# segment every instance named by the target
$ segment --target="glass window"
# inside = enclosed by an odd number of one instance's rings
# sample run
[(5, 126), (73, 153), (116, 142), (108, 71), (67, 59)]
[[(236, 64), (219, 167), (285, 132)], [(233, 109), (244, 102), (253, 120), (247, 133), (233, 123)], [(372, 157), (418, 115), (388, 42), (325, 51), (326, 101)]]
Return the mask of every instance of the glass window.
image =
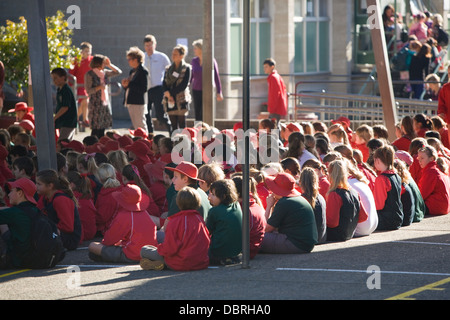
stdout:
[[(294, 18), (295, 26), (295, 48), (294, 69), (296, 73), (308, 73), (329, 72), (331, 68), (330, 57), (331, 57), (330, 48), (330, 31), (331, 23), (329, 15), (330, 0), (296, 0), (295, 5), (296, 14)], [(303, 12), (302, 16), (297, 15)]]
[(239, 0), (230, 0), (230, 17), (233, 18), (240, 18), (241, 16), (241, 1)]
[(294, 7), (294, 16), (297, 17), (302, 17), (303, 15), (303, 7), (302, 9), (303, 0), (295, 0)]
[[(251, 18), (250, 29), (250, 74), (264, 74), (262, 62), (267, 58), (271, 57), (271, 45), (272, 41), (271, 37), (270, 0), (250, 0), (250, 14)], [(230, 8), (231, 15), (230, 34), (230, 61), (231, 59), (230, 73), (234, 75), (238, 75), (242, 74), (242, 41), (243, 21), (242, 16), (237, 17), (233, 12), (243, 12), (243, 1), (235, 0), (230, 2), (230, 6), (239, 6), (234, 8)]]

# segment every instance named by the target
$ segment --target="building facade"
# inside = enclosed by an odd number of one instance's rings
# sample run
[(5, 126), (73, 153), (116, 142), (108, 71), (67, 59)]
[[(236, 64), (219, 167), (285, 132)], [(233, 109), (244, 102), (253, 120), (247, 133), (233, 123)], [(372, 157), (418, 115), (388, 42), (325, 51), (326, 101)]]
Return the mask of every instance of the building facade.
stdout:
[[(283, 75), (289, 93), (295, 92), (297, 83), (302, 82), (301, 90), (323, 90), (343, 92), (350, 92), (355, 89), (346, 81), (324, 82), (331, 79), (345, 80), (362, 72), (362, 64), (370, 70), (370, 46), (366, 53), (359, 46), (363, 40), (361, 30), (364, 26), (367, 5), (365, 0), (250, 0), (251, 10), (251, 56), (250, 60), (251, 84), (250, 92), (251, 100), (250, 108), (251, 117), (256, 119), (264, 109), (267, 93), (266, 77), (262, 69), (263, 60), (271, 56), (276, 60), (278, 72)], [(170, 55), (173, 48), (178, 42), (188, 44), (189, 51), (186, 61), (193, 59), (192, 42), (203, 37), (203, 0), (182, 1), (178, 0), (46, 0), (46, 15), (53, 15), (58, 10), (65, 12), (70, 5), (78, 5), (81, 19), (80, 29), (74, 30), (73, 42), (76, 46), (85, 40), (93, 44), (93, 52), (107, 55), (113, 63), (121, 68), (126, 76), (129, 70), (125, 54), (131, 46), (143, 47), (143, 39), (146, 34), (156, 35), (158, 50)], [(215, 103), (215, 119), (239, 119), (242, 115), (242, 58), (243, 0), (215, 0), (214, 5), (214, 52), (219, 66), (225, 101)], [(416, 0), (412, 1), (398, 0), (380, 0), (380, 8), (392, 3), (407, 16), (417, 7), (425, 6), (429, 10), (443, 15), (446, 28), (448, 23), (447, 12), (449, 8), (448, 0)], [(13, 20), (27, 15), (26, 3), (12, 0), (1, 0), (0, 5), (0, 24), (4, 24), (6, 19)], [(113, 97), (113, 117), (125, 118), (129, 115), (122, 104), (123, 94)], [(121, 77), (115, 79), (120, 82)]]

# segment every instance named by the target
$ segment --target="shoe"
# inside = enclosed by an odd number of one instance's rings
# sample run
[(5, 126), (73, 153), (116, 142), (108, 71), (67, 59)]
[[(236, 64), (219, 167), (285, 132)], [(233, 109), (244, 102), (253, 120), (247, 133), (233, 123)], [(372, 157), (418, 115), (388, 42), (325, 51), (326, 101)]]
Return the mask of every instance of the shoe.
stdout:
[(143, 257), (140, 261), (140, 265), (143, 270), (155, 270), (159, 271), (164, 269), (164, 262), (162, 261), (155, 261), (144, 258)]

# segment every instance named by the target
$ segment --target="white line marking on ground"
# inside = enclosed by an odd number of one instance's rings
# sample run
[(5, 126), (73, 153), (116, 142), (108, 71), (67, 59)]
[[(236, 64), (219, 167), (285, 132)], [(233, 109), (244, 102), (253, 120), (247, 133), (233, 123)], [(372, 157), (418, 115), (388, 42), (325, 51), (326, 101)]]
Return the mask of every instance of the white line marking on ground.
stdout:
[[(305, 271), (326, 272), (337, 272), (358, 273), (373, 273), (366, 270), (358, 270), (340, 269), (336, 269), (314, 268), (276, 268), (276, 271)], [(450, 273), (439, 273), (419, 272), (397, 271), (381, 271), (378, 273), (387, 274), (399, 274), (420, 275), (441, 276), (450, 276)]]

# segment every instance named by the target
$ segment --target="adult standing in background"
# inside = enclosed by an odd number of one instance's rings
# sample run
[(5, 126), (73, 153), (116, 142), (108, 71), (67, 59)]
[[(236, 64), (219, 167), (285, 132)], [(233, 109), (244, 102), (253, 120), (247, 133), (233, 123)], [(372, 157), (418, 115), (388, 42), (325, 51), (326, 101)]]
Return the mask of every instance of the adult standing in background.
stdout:
[[(191, 60), (192, 72), (192, 79), (191, 81), (192, 85), (193, 103), (194, 103), (195, 119), (197, 121), (203, 121), (203, 116), (202, 87), (202, 66), (203, 62), (202, 55), (203, 39), (199, 39), (193, 42), (193, 49), (195, 57)], [(214, 58), (214, 81), (216, 89), (216, 97), (217, 101), (222, 101), (223, 99), (222, 89), (217, 62)]]
[(78, 88), (77, 86), (78, 105), (78, 121), (81, 115), (82, 118), (79, 122), (81, 126), (87, 127), (89, 126), (88, 119), (88, 95), (84, 86), (84, 77), (86, 73), (90, 70), (90, 63), (93, 57), (92, 54), (92, 45), (87, 42), (82, 42), (80, 46), (81, 52), (81, 61), (76, 61), (73, 68), (68, 72), (72, 75), (76, 77)]
[[(107, 86), (110, 78), (121, 74), (122, 72), (119, 68), (112, 64), (109, 58), (103, 55), (97, 54), (93, 58), (90, 64), (91, 70), (86, 73), (84, 82), (86, 91), (89, 95), (88, 116), (90, 122), (91, 134), (100, 138), (104, 135), (105, 129), (112, 126), (112, 115), (109, 108), (109, 96), (107, 90)], [(105, 70), (106, 66), (109, 70)]]
[(170, 65), (170, 61), (167, 55), (156, 50), (157, 41), (153, 35), (146, 35), (144, 39), (144, 46), (145, 52), (144, 65), (149, 72), (149, 81), (150, 81), (148, 93), (148, 112), (146, 116), (147, 125), (149, 134), (154, 131), (152, 120), (152, 106), (154, 106), (156, 117), (160, 124), (165, 125), (170, 135), (172, 131), (172, 126), (167, 113), (165, 113), (162, 102), (164, 97), (164, 94), (162, 86), (166, 67)]
[(131, 47), (126, 55), (129, 65), (132, 69), (130, 70), (129, 77), (122, 80), (122, 85), (125, 90), (126, 88), (124, 103), (128, 110), (134, 129), (142, 128), (146, 133), (148, 130), (146, 121), (148, 90), (148, 70), (143, 66), (144, 54), (138, 47)]
[(164, 109), (168, 114), (174, 130), (178, 129), (182, 129), (186, 127), (186, 115), (189, 111), (191, 101), (191, 97), (189, 87), (191, 76), (191, 64), (186, 63), (184, 59), (187, 51), (186, 47), (182, 45), (176, 45), (172, 52), (172, 59), (173, 63), (167, 67), (165, 74), (163, 84), (164, 102)]

